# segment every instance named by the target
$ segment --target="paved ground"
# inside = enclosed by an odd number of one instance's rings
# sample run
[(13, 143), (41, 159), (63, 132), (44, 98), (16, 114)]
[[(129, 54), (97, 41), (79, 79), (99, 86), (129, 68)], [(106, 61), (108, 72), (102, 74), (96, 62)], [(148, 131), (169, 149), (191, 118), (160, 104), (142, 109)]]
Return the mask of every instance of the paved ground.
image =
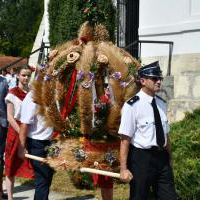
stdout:
[[(33, 200), (34, 198), (34, 190), (33, 186), (20, 185), (19, 183), (15, 183), (14, 194), (14, 200)], [(90, 195), (82, 196), (76, 196), (64, 195), (60, 193), (54, 192), (50, 192), (49, 200), (95, 200), (95, 198), (94, 197)], [(4, 181), (3, 188), (5, 188), (5, 183)], [(4, 191), (5, 193), (5, 190)]]

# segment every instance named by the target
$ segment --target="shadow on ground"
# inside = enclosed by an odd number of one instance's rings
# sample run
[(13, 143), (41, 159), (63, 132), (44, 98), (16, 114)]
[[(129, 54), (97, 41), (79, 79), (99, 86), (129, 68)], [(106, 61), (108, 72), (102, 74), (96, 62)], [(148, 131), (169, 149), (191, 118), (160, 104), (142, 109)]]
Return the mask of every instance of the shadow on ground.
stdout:
[(94, 199), (94, 195), (86, 195), (82, 196), (78, 196), (64, 199), (67, 200), (87, 200)]
[[(29, 184), (25, 183), (26, 184), (16, 183), (14, 189), (14, 200), (33, 200), (34, 198), (34, 186), (33, 184)], [(64, 194), (52, 191), (51, 191), (49, 196), (49, 200), (95, 200), (94, 195), (91, 194), (79, 196), (69, 195)], [(5, 187), (5, 180), (4, 182), (4, 189)], [(5, 193), (6, 193), (5, 189), (4, 192)]]

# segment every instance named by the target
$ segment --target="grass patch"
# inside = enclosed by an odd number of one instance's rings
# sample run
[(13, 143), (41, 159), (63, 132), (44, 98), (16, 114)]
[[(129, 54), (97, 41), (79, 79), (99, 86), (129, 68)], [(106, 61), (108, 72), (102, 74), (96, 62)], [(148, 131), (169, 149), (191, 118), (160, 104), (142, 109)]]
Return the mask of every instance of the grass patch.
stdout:
[(18, 182), (22, 184), (23, 185), (27, 185), (34, 186), (34, 180), (27, 179), (23, 178), (16, 177), (15, 180), (15, 182)]
[[(55, 173), (51, 187), (51, 190), (63, 193), (68, 195), (77, 196), (93, 195), (96, 199), (101, 199), (100, 189), (99, 188), (95, 188), (92, 190), (81, 189), (77, 189), (73, 184), (67, 172), (65, 171), (59, 171)], [(129, 192), (129, 185), (127, 184), (120, 183), (117, 179), (114, 184), (114, 200), (128, 200)]]

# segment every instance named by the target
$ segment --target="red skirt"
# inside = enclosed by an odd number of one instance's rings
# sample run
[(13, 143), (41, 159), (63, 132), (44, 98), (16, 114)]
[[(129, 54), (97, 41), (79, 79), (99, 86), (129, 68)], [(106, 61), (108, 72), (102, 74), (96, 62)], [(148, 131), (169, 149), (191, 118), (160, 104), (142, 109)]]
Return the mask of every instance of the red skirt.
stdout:
[(29, 160), (27, 159), (24, 160), (18, 157), (18, 152), (19, 136), (17, 132), (10, 126), (9, 126), (7, 135), (5, 151), (5, 175), (9, 177), (21, 177), (31, 179), (35, 178), (34, 177), (34, 171)]
[[(118, 150), (120, 145), (120, 143), (119, 141), (113, 142), (107, 142), (103, 143), (99, 142), (92, 142), (88, 140), (85, 140), (83, 143), (83, 149), (86, 151), (98, 151), (104, 153), (102, 152), (107, 152), (109, 149)], [(99, 174), (94, 174), (93, 176), (93, 180), (94, 186), (99, 186), (100, 188), (111, 189), (113, 188), (113, 178), (108, 176), (98, 175)]]
[(93, 176), (93, 180), (94, 186), (99, 186), (101, 188), (112, 189), (113, 187), (113, 178), (106, 176), (95, 174)]

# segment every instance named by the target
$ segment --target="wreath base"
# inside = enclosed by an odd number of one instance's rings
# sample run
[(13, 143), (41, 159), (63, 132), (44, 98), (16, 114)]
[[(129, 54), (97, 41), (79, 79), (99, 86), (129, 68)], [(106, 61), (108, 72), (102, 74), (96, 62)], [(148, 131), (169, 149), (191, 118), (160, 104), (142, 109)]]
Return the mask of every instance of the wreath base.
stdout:
[(66, 170), (70, 169), (75, 170), (82, 167), (86, 167), (99, 169), (103, 170), (112, 171), (116, 172), (119, 171), (119, 141), (111, 142), (97, 142), (91, 141), (87, 139), (70, 138), (66, 138), (63, 142), (60, 141), (53, 145), (58, 147), (61, 149), (58, 155), (54, 157), (50, 157), (50, 156), (46, 158), (46, 163), (48, 164), (56, 170)]

